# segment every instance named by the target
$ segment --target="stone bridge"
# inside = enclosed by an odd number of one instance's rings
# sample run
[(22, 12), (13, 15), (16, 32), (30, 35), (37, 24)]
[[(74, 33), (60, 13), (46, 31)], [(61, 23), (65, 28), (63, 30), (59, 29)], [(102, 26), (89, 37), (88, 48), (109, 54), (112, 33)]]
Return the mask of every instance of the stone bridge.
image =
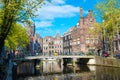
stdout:
[(43, 56), (38, 55), (34, 56), (27, 56), (20, 58), (15, 58), (14, 61), (20, 61), (33, 60), (45, 60), (43, 61), (52, 60), (57, 60), (61, 62), (65, 65), (69, 65), (67, 64), (72, 65), (74, 66), (76, 63), (83, 64), (95, 64), (95, 57), (93, 56), (87, 56), (73, 55), (66, 55), (52, 56)]

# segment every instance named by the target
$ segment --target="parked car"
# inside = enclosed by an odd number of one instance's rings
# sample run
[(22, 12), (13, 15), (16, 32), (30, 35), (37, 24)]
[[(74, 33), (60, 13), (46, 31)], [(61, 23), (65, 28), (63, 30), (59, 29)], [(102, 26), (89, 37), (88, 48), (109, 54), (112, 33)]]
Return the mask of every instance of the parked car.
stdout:
[(120, 59), (120, 53), (117, 53), (115, 54), (114, 55), (115, 58)]
[(103, 51), (102, 54), (103, 57), (108, 57), (109, 55), (107, 52)]

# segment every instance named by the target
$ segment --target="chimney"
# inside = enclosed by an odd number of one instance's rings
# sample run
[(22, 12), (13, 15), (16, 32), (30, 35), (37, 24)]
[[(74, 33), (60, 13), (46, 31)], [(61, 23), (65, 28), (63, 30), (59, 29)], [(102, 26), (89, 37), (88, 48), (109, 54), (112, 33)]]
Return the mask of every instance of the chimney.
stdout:
[(80, 9), (80, 17), (83, 17), (83, 14), (81, 6)]
[(92, 16), (92, 10), (89, 10), (88, 12), (88, 16)]

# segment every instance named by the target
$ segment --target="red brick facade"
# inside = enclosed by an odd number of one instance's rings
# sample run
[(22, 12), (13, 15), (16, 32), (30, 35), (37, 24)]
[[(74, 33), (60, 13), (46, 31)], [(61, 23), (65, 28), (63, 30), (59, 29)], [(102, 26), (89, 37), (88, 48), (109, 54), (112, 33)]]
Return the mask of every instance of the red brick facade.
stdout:
[(81, 7), (80, 9), (80, 19), (76, 26), (75, 27), (71, 34), (72, 34), (72, 51), (75, 52), (81, 52), (81, 51), (87, 54), (88, 51), (92, 49), (95, 49), (98, 44), (99, 40), (98, 42), (98, 36), (96, 35), (91, 35), (89, 32), (88, 34), (88, 29), (92, 28), (90, 29), (94, 28), (94, 23), (95, 25), (96, 21), (92, 14), (92, 10), (90, 10), (88, 11), (88, 15), (85, 17), (84, 18), (82, 12), (83, 14), (82, 9)]

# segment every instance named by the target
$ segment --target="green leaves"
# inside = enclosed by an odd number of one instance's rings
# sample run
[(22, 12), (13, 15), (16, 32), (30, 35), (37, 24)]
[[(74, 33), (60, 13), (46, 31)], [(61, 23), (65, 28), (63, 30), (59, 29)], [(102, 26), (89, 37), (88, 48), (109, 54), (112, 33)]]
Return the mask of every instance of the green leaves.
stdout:
[(5, 41), (5, 45), (6, 47), (11, 49), (14, 50), (18, 47), (22, 49), (23, 48), (29, 43), (29, 39), (27, 34), (25, 28), (24, 28), (19, 24), (14, 24), (12, 30), (11, 28), (10, 32), (7, 37)]
[(112, 55), (113, 53), (113, 42), (114, 36), (115, 36), (120, 32), (119, 28), (120, 30), (119, 26), (120, 28), (120, 1), (118, 0), (102, 0), (102, 2), (98, 3), (96, 6), (96, 8), (98, 12), (99, 15), (100, 13), (100, 17), (105, 21), (99, 24), (101, 25), (97, 27), (103, 28), (104, 32), (104, 35), (101, 36), (104, 36), (108, 41), (109, 39), (110, 48)]
[(109, 34), (110, 36), (110, 34), (114, 36), (113, 34), (114, 32), (115, 36), (117, 31), (118, 25), (120, 22), (120, 18), (119, 20), (120, 14), (120, 1), (118, 0), (102, 0), (102, 2), (101, 2), (96, 5), (96, 8), (99, 14), (100, 13), (101, 14), (100, 18), (101, 16), (104, 21), (104, 24), (102, 21), (101, 25), (102, 23), (102, 27), (103, 25), (105, 30), (106, 30), (106, 34)]
[(26, 45), (26, 42), (28, 42), (26, 38), (25, 39), (26, 35), (25, 33), (27, 32), (23, 29), (23, 28), (18, 25), (17, 23), (23, 23), (29, 20), (30, 18), (35, 17), (36, 17), (35, 12), (36, 14), (37, 9), (43, 5), (43, 0), (0, 0), (0, 45), (1, 43), (0, 48), (0, 54), (2, 51), (2, 49), (4, 45), (4, 41), (6, 42), (6, 46), (10, 48), (15, 49), (15, 47), (19, 45), (20, 46), (22, 45), (23, 47), (25, 43)]

